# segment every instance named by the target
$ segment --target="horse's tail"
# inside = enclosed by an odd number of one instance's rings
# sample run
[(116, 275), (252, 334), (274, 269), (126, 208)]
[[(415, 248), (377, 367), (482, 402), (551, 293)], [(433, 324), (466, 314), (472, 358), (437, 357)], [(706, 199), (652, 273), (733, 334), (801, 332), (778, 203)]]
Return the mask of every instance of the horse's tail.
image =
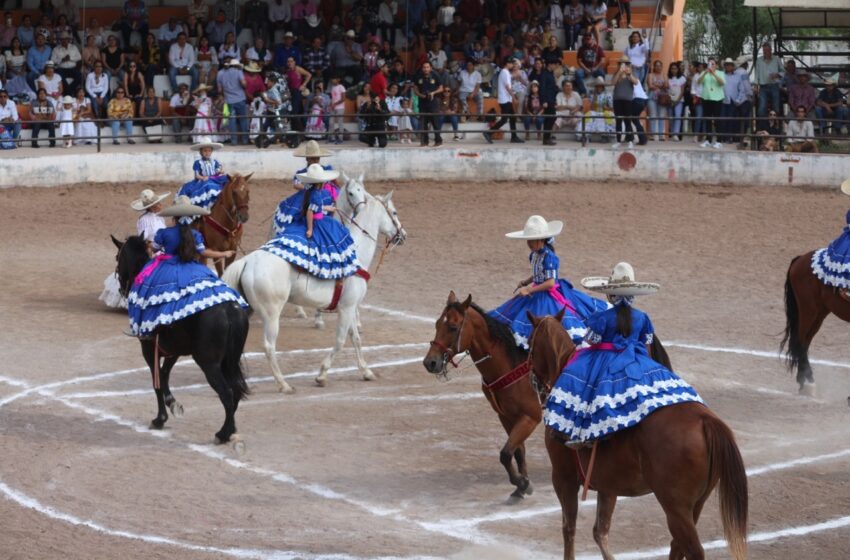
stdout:
[(786, 325), (780, 348), (780, 352), (784, 352), (787, 366), (791, 371), (796, 370), (801, 360), (805, 357), (806, 351), (801, 340), (799, 330), (799, 311), (796, 297), (790, 275), (791, 268), (799, 257), (795, 257), (791, 262), (786, 276), (784, 302), (785, 302)]
[(734, 559), (745, 560), (747, 553), (748, 485), (744, 463), (731, 429), (721, 420), (713, 414), (706, 414), (703, 423), (711, 470), (710, 478), (719, 475), (719, 495), (720, 509), (725, 538)]
[(655, 335), (650, 346), (653, 360), (659, 363), (671, 371), (673, 370), (670, 358), (659, 337)]
[(249, 322), (247, 310), (241, 308), (236, 304), (228, 305), (229, 329), (222, 369), (229, 385), (234, 394), (234, 398), (237, 403), (251, 392), (246, 382), (242, 368), (241, 359), (248, 334)]
[(247, 263), (244, 257), (236, 260), (227, 267), (222, 274), (221, 279), (223, 281), (229, 286), (243, 295), (244, 295), (241, 284), (241, 278)]

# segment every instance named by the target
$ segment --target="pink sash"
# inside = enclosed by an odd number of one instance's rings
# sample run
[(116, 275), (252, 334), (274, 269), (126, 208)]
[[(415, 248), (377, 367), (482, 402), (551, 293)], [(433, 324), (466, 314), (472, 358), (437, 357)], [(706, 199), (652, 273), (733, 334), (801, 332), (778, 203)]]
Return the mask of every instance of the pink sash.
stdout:
[(138, 274), (134, 281), (134, 285), (139, 285), (146, 279), (153, 274), (154, 271), (163, 261), (171, 259), (173, 255), (159, 254)]
[[(548, 290), (549, 295), (562, 307), (565, 307), (575, 315), (578, 315), (576, 310), (570, 301), (566, 299), (559, 289), (559, 285), (557, 280), (554, 285)], [(538, 284), (532, 284), (535, 286)]]
[(604, 342), (595, 344), (576, 350), (566, 364), (568, 365), (574, 361), (581, 353), (591, 350), (608, 351), (620, 352), (622, 349), (617, 347), (613, 344), (608, 342)]

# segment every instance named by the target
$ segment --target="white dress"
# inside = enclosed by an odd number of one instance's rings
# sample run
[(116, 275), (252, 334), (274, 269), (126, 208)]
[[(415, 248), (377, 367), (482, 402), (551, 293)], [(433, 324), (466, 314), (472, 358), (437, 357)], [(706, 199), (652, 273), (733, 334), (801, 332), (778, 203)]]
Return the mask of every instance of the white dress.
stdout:
[(211, 117), (213, 113), (213, 101), (208, 97), (199, 97), (195, 103), (197, 111), (196, 117), (192, 131), (193, 142), (198, 143), (206, 141), (214, 142), (218, 141), (217, 128), (215, 120), (210, 118), (202, 118), (205, 117)]
[[(107, 276), (103, 284), (103, 290), (98, 299), (102, 301), (110, 308), (127, 308), (127, 303), (126, 299), (120, 292), (120, 284), (117, 273), (113, 272)], [(140, 217), (137, 223), (137, 229), (138, 235), (142, 236), (146, 241), (153, 241), (157, 231), (166, 227), (166, 224), (163, 218), (146, 211)]]
[[(75, 124), (74, 129), (74, 134), (77, 144), (85, 143), (90, 144), (96, 142), (97, 130), (96, 125), (90, 119), (78, 119)], [(81, 108), (86, 108), (91, 106), (91, 101), (87, 97), (81, 102), (75, 100), (73, 107), (75, 114), (79, 115)]]
[(57, 121), (64, 121), (59, 123), (59, 136), (64, 137), (73, 137), (75, 133), (73, 118), (73, 108), (69, 108), (65, 109), (63, 104), (63, 108), (57, 112)]

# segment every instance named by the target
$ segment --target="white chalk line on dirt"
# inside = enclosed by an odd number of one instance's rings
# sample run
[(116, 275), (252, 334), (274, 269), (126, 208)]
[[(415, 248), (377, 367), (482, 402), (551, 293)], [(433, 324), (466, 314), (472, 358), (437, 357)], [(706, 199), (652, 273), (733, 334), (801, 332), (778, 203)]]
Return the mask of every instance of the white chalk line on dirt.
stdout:
[[(9, 486), (0, 479), (0, 492), (9, 500), (24, 508), (33, 510), (47, 517), (76, 526), (84, 527), (104, 535), (140, 541), (151, 544), (171, 546), (191, 551), (215, 554), (222, 554), (236, 558), (267, 560), (298, 560), (302, 559), (331, 560), (355, 560), (361, 557), (344, 554), (315, 554), (293, 551), (278, 551), (204, 546), (156, 535), (113, 529), (91, 520), (87, 520), (58, 510), (50, 506), (45, 505), (20, 491)], [(384, 560), (413, 560), (414, 557), (380, 557)], [(427, 557), (415, 557), (422, 560)]]
[(24, 381), (6, 377), (7, 376), (0, 376), (0, 382), (4, 383), (13, 387), (17, 387), (26, 389), (30, 387), (30, 384)]

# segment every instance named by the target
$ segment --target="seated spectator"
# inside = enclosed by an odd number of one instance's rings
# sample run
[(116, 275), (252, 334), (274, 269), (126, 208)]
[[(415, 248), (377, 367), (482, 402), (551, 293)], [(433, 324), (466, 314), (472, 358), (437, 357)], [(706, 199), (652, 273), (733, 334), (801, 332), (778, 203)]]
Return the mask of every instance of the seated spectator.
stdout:
[(172, 129), (174, 133), (175, 142), (180, 143), (183, 138), (180, 133), (185, 128), (190, 128), (192, 119), (188, 118), (195, 112), (192, 108), (194, 100), (189, 91), (189, 86), (184, 83), (180, 83), (177, 92), (172, 95), (169, 104), (176, 118), (171, 120)]
[(365, 69), (365, 77), (371, 77), (378, 71), (379, 51), (379, 46), (377, 42), (372, 41), (369, 44), (367, 52), (364, 55), (362, 63)]
[(178, 36), (181, 31), (185, 31), (181, 25), (179, 25), (175, 17), (170, 17), (167, 22), (162, 24), (159, 28), (157, 34), (157, 39), (160, 45), (160, 50), (165, 50), (169, 48), (172, 43), (176, 41)]
[(555, 63), (561, 64), (563, 57), (563, 51), (558, 45), (557, 38), (553, 36), (549, 38), (547, 47), (542, 50), (541, 54), (544, 64)]
[(118, 132), (123, 124), (126, 134), (128, 138), (128, 144), (135, 144), (135, 140), (132, 138), (133, 132), (133, 119), (135, 112), (135, 108), (131, 100), (126, 96), (126, 92), (123, 86), (118, 86), (114, 92), (114, 96), (109, 102), (107, 108), (107, 116), (110, 120), (110, 124), (112, 131), (113, 145), (121, 144), (118, 140)]
[(308, 44), (317, 38), (324, 38), (327, 34), (318, 15), (314, 14), (310, 14), (305, 20), (306, 25), (302, 27), (302, 33), (301, 38), (304, 44)]
[(271, 26), (274, 30), (287, 30), (291, 31), (291, 3), (287, 0), (272, 0), (269, 5), (269, 19)]
[(55, 41), (60, 40), (62, 35), (66, 34), (70, 37), (72, 36), (74, 31), (72, 27), (68, 24), (68, 20), (63, 14), (57, 17), (55, 26), (53, 28), (53, 37)]
[(224, 9), (218, 10), (214, 19), (207, 24), (206, 32), (211, 44), (217, 48), (223, 44), (224, 44), (227, 33), (236, 33), (235, 24), (227, 20)]
[(77, 144), (93, 144), (96, 140), (97, 132), (97, 128), (93, 120), (95, 117), (92, 107), (92, 103), (90, 99), (86, 97), (86, 91), (82, 88), (78, 88), (76, 92), (73, 105), (75, 125), (74, 130), (74, 135)]
[(578, 68), (575, 77), (576, 88), (581, 95), (586, 95), (587, 91), (584, 80), (591, 77), (605, 77), (606, 72), (604, 52), (595, 41), (593, 35), (589, 34), (585, 34), (583, 38), (583, 42), (577, 53)]
[(458, 92), (460, 102), (465, 115), (470, 115), (469, 100), (472, 99), (476, 102), (476, 113), (480, 120), (483, 116), (484, 102), (483, 92), (481, 88), (482, 78), (481, 74), (476, 70), (472, 60), (467, 60), (465, 67), (460, 73), (460, 86)]
[(448, 28), (452, 24), (455, 12), (455, 8), (451, 0), (442, 0), (441, 5), (437, 11), (437, 25), (439, 29), (444, 30)]
[(587, 20), (590, 26), (596, 42), (599, 43), (600, 34), (607, 30), (608, 25), (607, 18), (607, 4), (602, 0), (592, 0), (590, 4), (586, 9), (585, 14)]
[(375, 72), (370, 81), (371, 90), (383, 101), (386, 97), (386, 91), (389, 84), (388, 80), (389, 70), (389, 62), (381, 60), (379, 70)]
[(540, 94), (540, 87), (538, 81), (532, 81), (523, 108), (523, 124), (526, 132), (525, 137), (527, 142), (530, 138), (530, 131), (533, 125), (537, 132), (537, 139), (540, 139), (544, 122), (543, 111), (543, 105)]
[(31, 89), (23, 75), (13, 75), (5, 84), (5, 88), (8, 94), (9, 99), (18, 103), (31, 103), (37, 98), (35, 91)]
[(260, 38), (266, 41), (269, 37), (268, 31), (269, 23), (269, 6), (264, 0), (249, 0), (243, 4), (243, 17), (242, 26), (251, 30), (252, 35), (255, 39)]
[(148, 17), (145, 5), (143, 0), (126, 0), (124, 4), (122, 20), (120, 26), (123, 40), (123, 44), (125, 48), (130, 46), (131, 32), (135, 31), (139, 33), (142, 38), (148, 34)]
[(77, 0), (61, 0), (61, 1), (55, 10), (55, 14), (59, 19), (60, 22), (64, 21), (70, 28), (70, 33), (75, 34), (80, 27), (79, 10), (79, 4)]
[(14, 139), (20, 138), (21, 125), (16, 105), (9, 97), (7, 90), (0, 89), (0, 124), (12, 133)]
[(188, 15), (186, 22), (182, 25), (187, 34), (187, 39), (189, 43), (196, 47), (197, 47), (201, 38), (206, 36), (205, 29), (205, 25), (193, 15)]
[(12, 41), (17, 35), (17, 28), (13, 22), (12, 12), (5, 12), (3, 21), (0, 25), (0, 49), (8, 49), (11, 45)]
[(554, 127), (557, 130), (565, 129), (574, 130), (578, 127), (578, 118), (581, 114), (583, 110), (583, 102), (581, 96), (573, 90), (573, 86), (570, 81), (564, 80), (562, 87), (562, 91), (556, 96), (556, 113), (557, 117)]
[(230, 59), (242, 60), (241, 51), (240, 47), (236, 43), (236, 36), (234, 32), (231, 32), (226, 34), (224, 42), (222, 45), (216, 48), (220, 65), (221, 66)]
[(396, 51), (388, 41), (384, 41), (380, 47), (379, 55), (379, 59), (383, 59), (389, 63), (399, 58), (397, 51)]
[(146, 85), (152, 85), (155, 76), (163, 73), (162, 52), (155, 37), (151, 32), (146, 37), (145, 43), (142, 48), (138, 63), (144, 75)]
[(818, 94), (815, 88), (809, 83), (810, 77), (809, 73), (802, 69), (797, 72), (797, 79), (796, 83), (790, 85), (788, 89), (788, 101), (789, 107), (797, 108), (801, 106), (806, 108), (806, 113), (808, 118), (813, 118), (815, 114), (814, 110), (816, 105)]
[(24, 50), (30, 49), (35, 43), (35, 29), (32, 25), (31, 15), (24, 15), (21, 24), (17, 29), (16, 34), (21, 42), (21, 45)]
[(94, 18), (90, 18), (89, 24), (85, 31), (85, 37), (91, 36), (95, 38), (95, 45), (98, 49), (102, 49), (105, 45), (104, 38), (104, 28), (100, 24), (98, 19), (93, 17)]
[(215, 47), (211, 46), (206, 36), (200, 38), (197, 50), (197, 65), (199, 72), (199, 84), (211, 84), (215, 83), (216, 76), (219, 66), (219, 58)]
[(22, 46), (21, 41), (18, 37), (14, 37), (11, 42), (11, 46), (4, 54), (5, 65), (9, 76), (13, 75), (26, 77), (25, 67), (26, 68), (27, 53)]
[(43, 14), (38, 25), (36, 26), (35, 31), (36, 36), (41, 35), (45, 38), (46, 44), (53, 46), (55, 44), (54, 27), (49, 16)]
[(37, 79), (44, 73), (45, 65), (49, 61), (52, 54), (52, 49), (47, 45), (43, 35), (36, 35), (35, 42), (35, 46), (28, 49), (27, 54), (26, 64), (29, 70), (27, 77), (28, 83), (35, 89), (37, 89), (35, 85)]
[(137, 105), (137, 114), (139, 118), (138, 124), (144, 128), (164, 125), (160, 103), (160, 99), (156, 95), (156, 90), (152, 87), (148, 87), (143, 98), (139, 99)]
[(527, 46), (532, 45), (538, 45), (541, 43), (543, 32), (543, 27), (537, 16), (532, 16), (530, 20), (521, 25), (523, 43)]
[(254, 42), (254, 46), (247, 50), (245, 54), (246, 65), (249, 62), (254, 62), (262, 68), (266, 68), (270, 66), (273, 59), (272, 52), (265, 46), (265, 42), (261, 37), (257, 37)]
[(181, 32), (178, 36), (177, 42), (170, 47), (169, 54), (169, 63), (170, 67), (168, 73), (172, 91), (177, 90), (177, 83), (176, 79), (177, 75), (189, 75), (191, 78), (191, 89), (197, 88), (198, 79), (198, 72), (195, 48), (187, 42), (187, 36), (185, 32)]
[(398, 94), (398, 86), (395, 84), (390, 84), (387, 90), (387, 95), (385, 101), (390, 116), (387, 123), (390, 134), (389, 140), (397, 139), (397, 135), (394, 139), (394, 133), (398, 132), (398, 116), (401, 110), (401, 104), (403, 97)]
[(438, 110), (440, 114), (437, 118), (437, 130), (441, 130), (447, 120), (451, 126), (453, 133), (453, 140), (457, 141), (461, 139), (459, 131), (459, 116), (461, 112), (460, 102), (455, 92), (449, 88), (444, 88), (440, 95)]
[(317, 37), (312, 40), (311, 45), (304, 50), (303, 57), (303, 67), (313, 75), (316, 82), (325, 81), (325, 77), (330, 65), (330, 60), (327, 51), (322, 45), (322, 39)]
[(765, 128), (758, 130), (756, 133), (760, 151), (778, 151), (778, 139), (783, 135), (782, 124), (775, 109), (771, 108), (768, 114), (768, 119), (764, 122)]
[(792, 152), (817, 153), (818, 149), (815, 139), (813, 122), (807, 118), (807, 108), (802, 105), (798, 105), (795, 111), (795, 118), (787, 122), (786, 128), (787, 144), (786, 151)]
[(218, 0), (213, 7), (212, 13), (216, 14), (220, 12), (224, 12), (226, 20), (230, 22), (234, 22), (240, 21), (239, 4), (238, 0)]
[(615, 130), (615, 118), (613, 108), (613, 95), (605, 91), (605, 82), (603, 78), (596, 78), (592, 83), (594, 89), (590, 97), (590, 103), (589, 110), (584, 113), (584, 131), (590, 141), (593, 134), (599, 134), (601, 142), (607, 142), (609, 136), (614, 134)]
[(97, 60), (94, 66), (94, 71), (87, 76), (85, 89), (88, 96), (92, 102), (92, 108), (94, 113), (97, 118), (102, 118), (105, 114), (109, 98), (109, 76), (104, 72), (103, 63)]
[(398, 2), (395, 0), (383, 0), (378, 8), (377, 20), (380, 33), (384, 41), (395, 45), (395, 35), (397, 27), (396, 22), (398, 15)]
[(819, 134), (823, 135), (827, 128), (832, 128), (835, 135), (840, 135), (842, 127), (847, 126), (850, 130), (850, 122), (845, 122), (850, 120), (850, 109), (846, 104), (846, 97), (837, 89), (833, 80), (827, 79), (824, 83), (824, 89), (819, 93), (816, 104), (815, 111), (818, 121)]
[(44, 67), (44, 73), (38, 77), (36, 84), (36, 89), (43, 89), (47, 92), (48, 97), (52, 99), (55, 105), (62, 96), (64, 89), (63, 79), (55, 71), (55, 66), (52, 60), (46, 63)]
[(136, 103), (144, 97), (146, 86), (144, 76), (139, 70), (137, 62), (129, 62), (126, 67), (128, 69), (124, 73), (123, 83), (128, 98), (135, 103)]
[(304, 35), (306, 25), (306, 19), (312, 15), (317, 15), (317, 5), (310, 0), (297, 0), (293, 3), (291, 11), (293, 31), (299, 36)]
[(124, 52), (118, 44), (117, 38), (111, 34), (107, 39), (107, 45), (102, 51), (102, 60), (104, 64), (104, 69), (110, 76), (120, 80), (122, 77), (120, 73), (126, 62)]
[(50, 141), (49, 143), (50, 147), (55, 147), (55, 122), (56, 112), (54, 103), (48, 96), (44, 88), (39, 88), (37, 92), (37, 99), (30, 108), (30, 119), (33, 121), (31, 125), (31, 146), (39, 149), (38, 138), (41, 130), (47, 130)]
[(87, 35), (85, 41), (85, 45), (82, 50), (81, 54), (82, 70), (82, 75), (86, 75), (92, 71), (93, 71), (95, 62), (101, 60), (101, 49), (96, 46), (96, 38), (92, 35)]

